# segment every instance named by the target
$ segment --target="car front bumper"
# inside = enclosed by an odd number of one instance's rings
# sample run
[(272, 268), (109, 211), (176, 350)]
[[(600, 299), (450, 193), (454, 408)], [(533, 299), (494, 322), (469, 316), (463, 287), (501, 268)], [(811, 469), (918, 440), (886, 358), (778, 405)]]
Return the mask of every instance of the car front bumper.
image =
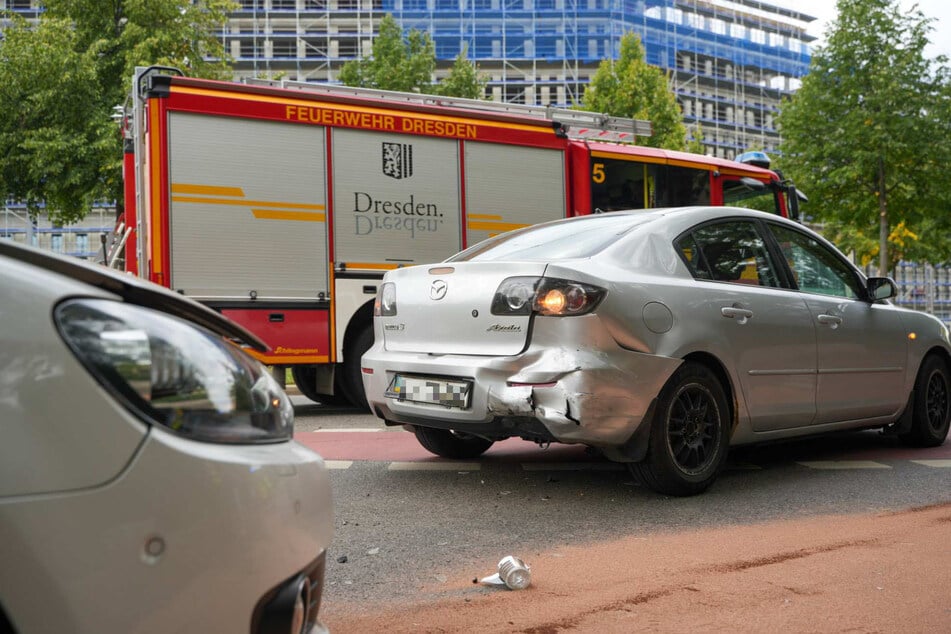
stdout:
[[(295, 442), (248, 446), (222, 445), (194, 442), (154, 427), (126, 469), (114, 481), (93, 489), (28, 497), (0, 499), (0, 541), (4, 546), (4, 562), (0, 576), (0, 597), (15, 627), (24, 632), (250, 632), (256, 609), (272, 592), (302, 574), (312, 583), (311, 601), (318, 603), (322, 591), (323, 559), (333, 533), (332, 500), (328, 475), (321, 457)], [(310, 631), (326, 631), (316, 620)]]
[[(683, 361), (624, 349), (606, 332), (596, 315), (566, 318), (536, 317), (528, 348), (516, 356), (442, 355), (387, 351), (382, 330), (377, 326), (375, 344), (362, 358), (364, 386), (372, 412), (390, 423), (436, 427), (495, 438), (519, 436), (534, 440), (577, 443), (606, 448), (622, 446), (638, 431), (661, 387)], [(469, 407), (463, 409), (401, 400), (384, 396), (396, 373), (473, 381)]]

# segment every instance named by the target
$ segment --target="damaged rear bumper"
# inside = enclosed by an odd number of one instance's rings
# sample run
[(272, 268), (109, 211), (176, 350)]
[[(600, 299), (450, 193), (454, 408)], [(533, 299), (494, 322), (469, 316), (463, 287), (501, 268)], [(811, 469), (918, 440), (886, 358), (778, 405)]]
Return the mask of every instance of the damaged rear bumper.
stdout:
[[(391, 423), (451, 429), (497, 439), (516, 436), (532, 440), (583, 444), (610, 450), (628, 445), (648, 415), (654, 399), (682, 360), (623, 349), (607, 334), (596, 315), (574, 318), (536, 318), (529, 347), (518, 356), (437, 355), (386, 351), (382, 332), (376, 332), (376, 344), (363, 356), (364, 382), (370, 406), (376, 415)], [(472, 380), (471, 404), (465, 409), (404, 401), (383, 396), (395, 373)]]

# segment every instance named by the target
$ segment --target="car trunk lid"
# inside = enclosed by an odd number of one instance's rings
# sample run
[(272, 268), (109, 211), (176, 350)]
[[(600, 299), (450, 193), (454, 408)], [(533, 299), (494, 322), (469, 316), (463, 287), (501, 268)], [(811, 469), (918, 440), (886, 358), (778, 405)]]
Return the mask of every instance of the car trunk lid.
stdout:
[(519, 276), (542, 276), (546, 267), (544, 262), (477, 262), (447, 263), (412, 267), (391, 272), (386, 280), (395, 284), (397, 315), (376, 318), (381, 320), (386, 350), (440, 354), (511, 355), (519, 353), (526, 345), (531, 315), (494, 315), (491, 311), (493, 297), (504, 279)]

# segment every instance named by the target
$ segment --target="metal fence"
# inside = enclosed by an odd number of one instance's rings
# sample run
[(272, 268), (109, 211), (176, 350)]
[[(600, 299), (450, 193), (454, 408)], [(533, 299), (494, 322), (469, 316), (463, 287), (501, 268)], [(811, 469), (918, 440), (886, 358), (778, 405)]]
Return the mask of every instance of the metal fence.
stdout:
[[(898, 305), (904, 307), (929, 313), (935, 315), (951, 326), (951, 265), (933, 265), (901, 261), (890, 275), (898, 286), (898, 295), (893, 301)], [(866, 272), (870, 275), (875, 275), (875, 266), (870, 266)]]

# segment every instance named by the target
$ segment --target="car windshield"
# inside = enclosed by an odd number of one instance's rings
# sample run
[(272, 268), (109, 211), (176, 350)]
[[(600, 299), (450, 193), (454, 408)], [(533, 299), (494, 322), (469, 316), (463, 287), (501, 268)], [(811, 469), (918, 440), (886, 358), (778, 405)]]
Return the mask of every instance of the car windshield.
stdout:
[(552, 260), (589, 257), (601, 251), (631, 229), (652, 220), (654, 215), (646, 214), (611, 214), (588, 216), (582, 220), (550, 223), (509, 232), (484, 241), (452, 257), (448, 261)]

